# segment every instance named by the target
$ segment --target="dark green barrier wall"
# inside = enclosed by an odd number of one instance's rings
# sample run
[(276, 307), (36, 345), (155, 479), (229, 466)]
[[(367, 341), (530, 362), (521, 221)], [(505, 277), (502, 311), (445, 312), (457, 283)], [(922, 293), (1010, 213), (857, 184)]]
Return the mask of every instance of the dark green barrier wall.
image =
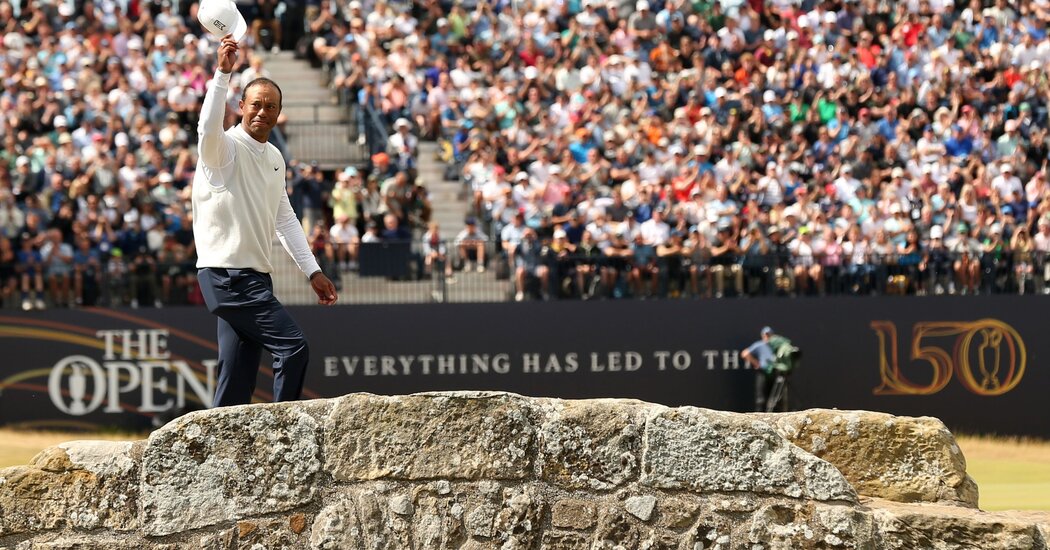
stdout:
[[(1047, 371), (1050, 343), (1046, 313), (1050, 300), (1039, 297), (990, 297), (779, 299), (518, 304), (319, 307), (291, 308), (311, 342), (311, 369), (306, 384), (308, 397), (328, 397), (358, 391), (388, 394), (436, 390), (473, 389), (506, 390), (534, 396), (582, 397), (631, 397), (659, 403), (745, 411), (751, 407), (754, 375), (738, 355), (769, 324), (803, 348), (804, 361), (792, 382), (792, 406), (879, 410), (897, 414), (937, 416), (956, 430), (1050, 436), (1045, 408), (1050, 382)], [(0, 315), (0, 423), (46, 425), (148, 425), (152, 416), (197, 407), (209, 398), (214, 371), (214, 320), (204, 309), (83, 310)], [(268, 401), (271, 378), (264, 368), (256, 398)]]

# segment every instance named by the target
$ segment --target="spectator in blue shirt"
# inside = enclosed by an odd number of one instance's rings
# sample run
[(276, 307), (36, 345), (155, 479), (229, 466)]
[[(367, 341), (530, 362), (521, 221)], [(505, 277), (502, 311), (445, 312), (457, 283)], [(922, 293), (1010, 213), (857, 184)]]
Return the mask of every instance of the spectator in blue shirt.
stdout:
[(973, 149), (973, 141), (971, 137), (963, 133), (961, 126), (957, 124), (951, 126), (951, 134), (949, 138), (943, 142), (946, 152), (950, 157), (957, 158), (968, 156)]

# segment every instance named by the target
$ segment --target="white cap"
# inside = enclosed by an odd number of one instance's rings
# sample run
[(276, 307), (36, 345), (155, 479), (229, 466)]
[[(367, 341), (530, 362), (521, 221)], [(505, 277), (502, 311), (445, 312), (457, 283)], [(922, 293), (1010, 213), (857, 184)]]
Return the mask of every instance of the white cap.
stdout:
[(795, 31), (789, 31), (786, 35), (787, 40), (791, 41), (792, 40), (797, 40), (798, 38), (798, 33)]
[(1006, 172), (1011, 172), (1013, 171), (1013, 167), (1012, 165), (1007, 163), (1008, 164), (1004, 164), (1001, 168), (1001, 171)]
[(551, 174), (560, 174), (562, 170), (561, 169), (560, 165), (555, 164), (551, 166), (550, 165), (549, 172)]
[(638, 0), (636, 4), (636, 11), (649, 10), (650, 8), (649, 2), (646, 0)]
[(930, 228), (930, 239), (938, 239), (943, 237), (943, 229), (940, 225), (936, 225)]
[(892, 214), (894, 214), (902, 212), (902, 209), (900, 204), (898, 203), (894, 203), (890, 206), (889, 211)]
[(540, 71), (536, 67), (532, 66), (526, 66), (523, 72), (526, 80), (532, 80), (538, 77)]
[(564, 230), (559, 228), (555, 230), (553, 234), (553, 238), (557, 239), (562, 238), (567, 238), (567, 234)]
[(407, 119), (403, 118), (400, 118), (396, 120), (394, 125), (395, 129), (398, 129), (402, 127), (410, 128), (411, 124), (410, 123)]
[(170, 42), (168, 36), (163, 34), (157, 34), (154, 38), (154, 45), (158, 47), (167, 47)]
[(158, 177), (158, 180), (163, 183), (169, 183), (175, 181), (171, 173), (165, 171), (160, 173)]
[(763, 94), (763, 101), (766, 103), (770, 103), (776, 101), (776, 92), (772, 90), (766, 90)]
[(829, 11), (824, 14), (823, 18), (823, 22), (826, 23), (837, 24), (837, 15), (833, 12)]
[(141, 37), (135, 35), (128, 39), (127, 46), (129, 50), (142, 50), (143, 46), (143, 41)]
[(30, 161), (29, 157), (22, 155), (17, 158), (16, 162), (16, 166), (23, 166), (27, 165), (31, 162)]
[(232, 33), (234, 39), (238, 41), (245, 35), (247, 28), (245, 20), (232, 0), (203, 0), (198, 8), (197, 18), (201, 25), (213, 36), (220, 39), (225, 36)]
[(359, 0), (354, 0), (348, 3), (350, 4), (348, 5), (349, 9), (353, 10), (358, 9), (362, 9), (362, 4)]
[(525, 181), (529, 179), (529, 175), (525, 172), (523, 171), (519, 171), (515, 176), (515, 181)]
[(776, 32), (772, 29), (768, 29), (764, 32), (763, 36), (764, 40), (769, 41), (774, 40), (776, 36)]
[(66, 117), (62, 115), (58, 115), (53, 118), (53, 123), (55, 127), (68, 127), (68, 122)]
[(720, 98), (725, 97), (727, 93), (726, 89), (722, 87), (719, 87), (715, 89), (714, 95), (716, 98)]
[(114, 146), (119, 147), (123, 146), (125, 147), (129, 145), (129, 138), (127, 134), (123, 132), (118, 132), (114, 137)]
[(800, 29), (803, 28), (808, 28), (810, 25), (809, 19), (806, 17), (801, 17), (797, 20), (797, 24)]

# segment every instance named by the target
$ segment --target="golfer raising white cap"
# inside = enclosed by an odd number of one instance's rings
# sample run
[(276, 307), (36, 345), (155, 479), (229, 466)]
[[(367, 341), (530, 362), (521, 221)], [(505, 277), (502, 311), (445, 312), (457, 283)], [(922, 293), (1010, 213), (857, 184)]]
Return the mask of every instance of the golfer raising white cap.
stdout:
[(284, 157), (268, 140), (282, 109), (282, 92), (274, 81), (260, 77), (244, 85), (240, 105), (242, 116), (240, 123), (223, 131), (226, 92), (240, 50), (233, 35), (225, 35), (218, 49), (218, 67), (204, 100), (199, 125), (199, 156), (192, 188), (194, 238), (198, 252), (198, 278), (208, 309), (218, 317), (218, 381), (213, 407), (250, 403), (263, 348), (273, 355), (274, 384), (273, 395), (276, 401), (296, 400), (300, 397), (308, 359), (308, 347), (303, 332), (273, 294), (271, 248), (274, 233), (308, 278), (320, 304), (331, 305), (338, 299), (335, 287), (323, 273), (311, 253), (302, 228), (291, 208), (286, 191)]
[(246, 22), (233, 0), (205, 0), (200, 3), (197, 13), (198, 20), (203, 27), (216, 38), (222, 38), (231, 33), (235, 41), (240, 41), (243, 37), (247, 30)]

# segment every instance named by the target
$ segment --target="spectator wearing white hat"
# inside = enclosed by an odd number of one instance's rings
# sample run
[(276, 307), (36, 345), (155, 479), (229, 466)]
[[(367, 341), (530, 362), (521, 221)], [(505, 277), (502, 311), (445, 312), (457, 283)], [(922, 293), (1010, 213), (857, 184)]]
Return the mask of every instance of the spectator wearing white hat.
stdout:
[(158, 203), (165, 206), (171, 206), (179, 199), (178, 195), (178, 191), (174, 186), (174, 177), (169, 171), (162, 171), (157, 178), (157, 184), (150, 192), (151, 198)]
[(639, 58), (645, 60), (649, 60), (649, 54), (655, 44), (656, 39), (659, 35), (658, 27), (655, 16), (652, 12), (648, 0), (638, 0), (635, 4), (635, 12), (628, 17), (627, 26), (629, 35), (635, 40), (639, 50)]
[(418, 138), (411, 133), (411, 124), (407, 118), (400, 118), (395, 121), (393, 127), (395, 131), (388, 137), (387, 152), (393, 160), (394, 159), (399, 170), (412, 172), (415, 168), (415, 159), (418, 153)]
[(198, 93), (191, 85), (191, 80), (186, 76), (178, 77), (176, 85), (168, 92), (167, 97), (170, 107), (173, 111), (180, 114), (180, 118), (189, 116), (188, 113), (197, 111), (200, 98)]
[(1004, 124), (1004, 132), (996, 141), (996, 149), (997, 153), (1000, 158), (1005, 158), (1013, 156), (1019, 147), (1025, 146), (1025, 141), (1019, 130), (1019, 123), (1017, 119), (1009, 119)]
[(1020, 178), (1014, 174), (1014, 165), (1008, 161), (1005, 161), (1000, 164), (1000, 173), (992, 179), (991, 184), (993, 190), (999, 194), (1000, 199), (1004, 202), (1009, 202), (1012, 198), (1014, 192), (1024, 194), (1024, 188)]

